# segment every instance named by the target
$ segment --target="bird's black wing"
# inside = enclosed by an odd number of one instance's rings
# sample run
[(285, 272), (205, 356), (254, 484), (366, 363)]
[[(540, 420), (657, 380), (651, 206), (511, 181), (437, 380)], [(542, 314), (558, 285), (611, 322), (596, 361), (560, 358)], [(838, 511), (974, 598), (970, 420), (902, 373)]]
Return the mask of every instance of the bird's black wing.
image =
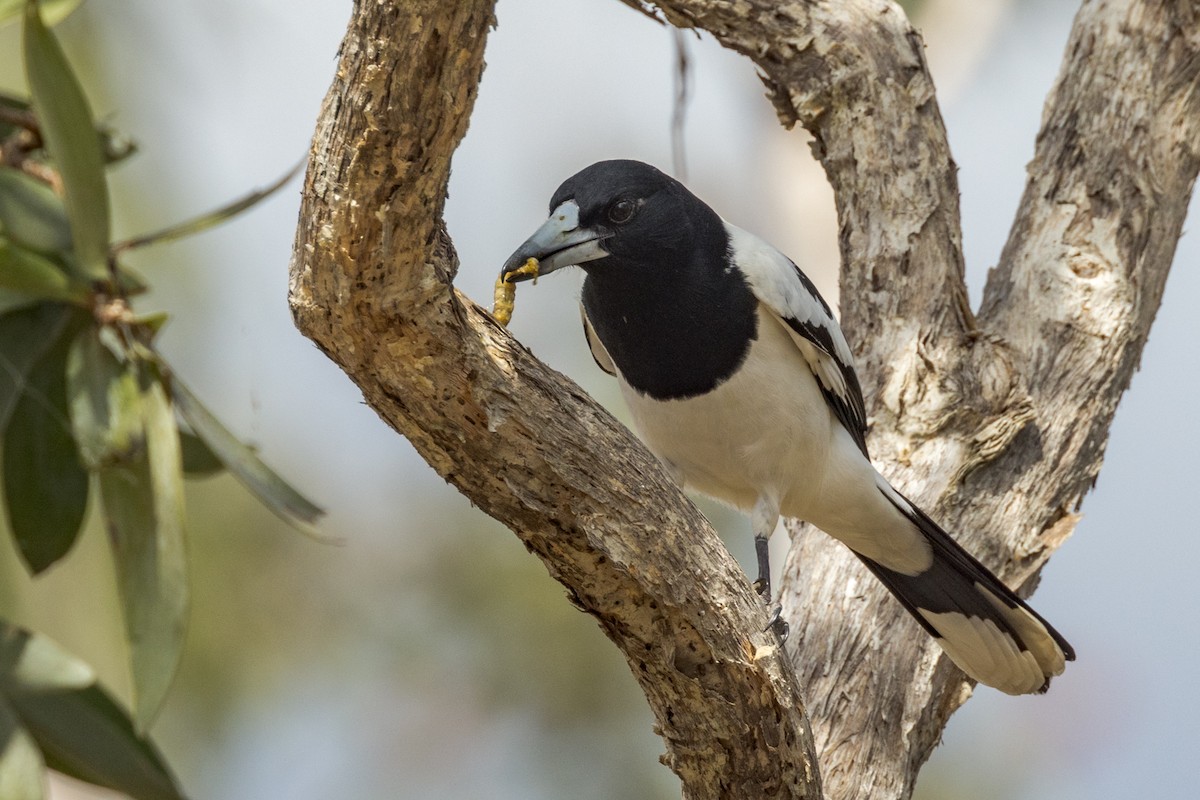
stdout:
[[(815, 288), (805, 274), (793, 265), (796, 273), (802, 282), (822, 304), (827, 319), (817, 323), (780, 314), (781, 319), (794, 331), (819, 350), (815, 360), (821, 363), (814, 367), (813, 359), (809, 354), (805, 354), (820, 384), (824, 396), (837, 417), (866, 456), (867, 450), (865, 439), (867, 428), (865, 407), (860, 384), (852, 364), (841, 360), (838, 356), (838, 348), (834, 338), (835, 334), (844, 340), (839, 327)], [(841, 380), (831, 379), (829, 373), (835, 369)]]
[(743, 272), (757, 299), (783, 322), (793, 334), (792, 338), (812, 371), (830, 408), (863, 453), (867, 455), (866, 439), (867, 427), (865, 407), (850, 348), (831, 310), (809, 278), (789, 259), (773, 247), (757, 237), (726, 223), (730, 239), (730, 259)]

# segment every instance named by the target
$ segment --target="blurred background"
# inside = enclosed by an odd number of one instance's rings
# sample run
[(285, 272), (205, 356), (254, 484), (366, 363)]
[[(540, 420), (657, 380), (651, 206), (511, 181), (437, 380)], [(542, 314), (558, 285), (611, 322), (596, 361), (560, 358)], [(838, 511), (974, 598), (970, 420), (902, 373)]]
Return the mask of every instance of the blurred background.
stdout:
[[(154, 732), (191, 797), (229, 800), (360, 798), (677, 798), (642, 696), (617, 652), (510, 533), (469, 505), (368, 409), (347, 379), (293, 328), (284, 295), (300, 187), (296, 180), (272, 200), (217, 230), (130, 258), (157, 289), (138, 310), (168, 309), (174, 318), (160, 341), (168, 358), (206, 403), (330, 514), (322, 529), (345, 544), (321, 545), (288, 531), (227, 476), (188, 483), (193, 614), (181, 673)], [(1193, 571), (1200, 554), (1191, 470), (1200, 441), (1193, 400), (1200, 393), (1197, 241), (1185, 235), (1142, 366), (1118, 412), (1104, 468), (1075, 536), (1046, 568), (1035, 604), (1075, 644), (1080, 658), (1044, 697), (1011, 698), (985, 688), (956, 715), (918, 784), (919, 798), (1194, 798), (1193, 752), (1200, 739), (1200, 598)], [(89, 0), (57, 29), (100, 117), (137, 139), (141, 152), (112, 173), (117, 238), (152, 230), (206, 210), (277, 178), (305, 154), (351, 4), (268, 0)], [(672, 170), (671, 123), (676, 53), (672, 33), (612, 0), (502, 0), (470, 133), (455, 158), (446, 219), (462, 261), (458, 287), (487, 304), (498, 264), (542, 221), (551, 192), (570, 174), (601, 158), (632, 157)], [(908, 9), (924, 34), (960, 176), (968, 278), (976, 303), (1013, 218), (1045, 97), (1058, 68), (1076, 4), (1065, 0), (927, 0)], [(836, 232), (832, 199), (801, 131), (782, 131), (749, 62), (689, 33), (691, 99), (684, 131), (688, 183), (730, 221), (759, 233), (795, 258), (832, 301), (836, 298)], [(32, 585), (0, 536), (0, 614), (47, 632), (93, 663), (118, 695), (127, 691), (110, 563), (101, 531), (93, 524), (70, 557)], [(622, 415), (614, 386), (592, 365), (578, 327), (576, 275), (523, 291), (511, 331), (539, 355)], [(736, 556), (747, 564), (753, 554), (746, 520), (704, 504)], [(22, 89), (18, 28), (0, 29), (0, 87)], [(64, 779), (53, 790), (59, 800), (110, 796)]]

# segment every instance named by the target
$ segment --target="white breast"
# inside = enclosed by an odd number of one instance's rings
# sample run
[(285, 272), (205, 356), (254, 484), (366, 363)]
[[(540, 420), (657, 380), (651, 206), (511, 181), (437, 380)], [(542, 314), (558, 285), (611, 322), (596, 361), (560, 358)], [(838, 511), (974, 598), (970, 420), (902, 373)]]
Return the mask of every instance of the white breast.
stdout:
[(638, 432), (648, 446), (687, 487), (749, 512), (761, 495), (776, 499), (784, 515), (807, 520), (857, 551), (904, 573), (927, 566), (928, 549), (919, 533), (880, 492), (887, 485), (829, 409), (812, 372), (784, 324), (761, 304), (758, 311), (758, 336), (741, 368), (728, 380), (707, 394), (681, 400), (657, 401), (635, 391), (617, 374), (620, 385)]
[[(759, 332), (742, 367), (728, 380), (707, 394), (682, 400), (657, 401), (639, 394), (621, 379), (621, 387), (639, 433), (653, 452), (677, 472), (687, 486), (748, 511), (762, 493), (783, 499), (785, 495), (804, 491), (801, 476), (821, 467), (830, 446), (833, 422), (813, 376), (780, 321), (760, 306), (758, 323)], [(792, 368), (778, 370), (780, 363)]]

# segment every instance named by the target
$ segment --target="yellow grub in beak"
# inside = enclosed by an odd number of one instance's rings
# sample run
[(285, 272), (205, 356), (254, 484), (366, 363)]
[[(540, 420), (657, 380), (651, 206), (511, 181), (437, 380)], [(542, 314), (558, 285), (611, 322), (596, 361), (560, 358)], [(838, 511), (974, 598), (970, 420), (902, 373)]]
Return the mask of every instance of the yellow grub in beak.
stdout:
[(516, 285), (512, 280), (517, 276), (534, 278), (535, 283), (539, 273), (539, 263), (537, 259), (530, 257), (520, 268), (502, 274), (495, 283), (493, 316), (501, 325), (506, 327), (510, 321), (514, 310), (515, 304)]

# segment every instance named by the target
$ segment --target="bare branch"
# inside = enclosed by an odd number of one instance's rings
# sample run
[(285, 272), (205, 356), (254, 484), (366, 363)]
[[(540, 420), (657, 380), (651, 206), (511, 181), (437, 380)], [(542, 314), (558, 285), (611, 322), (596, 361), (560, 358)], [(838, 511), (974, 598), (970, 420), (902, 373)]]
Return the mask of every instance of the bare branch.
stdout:
[[(657, 3), (672, 24), (703, 27), (756, 62), (784, 124), (799, 121), (816, 137), (814, 148), (835, 190), (841, 230), (843, 323), (855, 347), (873, 411), (872, 451), (898, 485), (923, 502), (1000, 574), (1029, 590), (1046, 559), (1074, 528), (1073, 510), (1097, 473), (1113, 410), (1136, 364), (1157, 305), (1197, 171), (1197, 11), (1187, 2), (1090, 2), (1077, 17), (1058, 87), (1052, 97), (1026, 197), (1000, 267), (990, 283), (982, 327), (974, 322), (965, 301), (954, 169), (921, 52), (921, 43), (895, 6), (885, 2), (737, 3), (687, 0)], [(800, 533), (785, 574), (784, 612), (793, 622), (792, 657), (806, 694), (829, 797), (905, 798), (950, 714), (969, 695), (969, 685), (850, 555), (820, 534)]]
[(411, 442), (432, 466), (489, 514), (510, 526), (622, 650), (653, 708), (668, 751), (663, 760), (682, 778), (686, 797), (817, 797), (820, 793), (811, 737), (792, 677), (773, 635), (762, 633), (765, 613), (742, 572), (705, 521), (633, 436), (570, 381), (542, 365), (481, 310), (449, 285), (458, 264), (441, 219), (452, 152), (463, 134), (480, 76), (484, 43), (492, 18), (491, 0), (457, 3), (359, 4), (342, 47), (337, 79), (325, 102), (313, 146), (294, 254), (290, 299), (297, 324), (359, 385), (368, 404)]
[[(956, 177), (919, 39), (897, 6), (884, 0), (665, 0), (624, 2), (679, 26), (703, 28), (757, 63), (782, 122), (806, 127), (837, 196), (841, 235), (843, 316), (872, 403), (872, 450), (896, 484), (920, 500), (1001, 575), (1029, 590), (1046, 559), (1074, 527), (1073, 508), (1097, 473), (1113, 409), (1137, 362), (1159, 299), (1198, 166), (1197, 70), (1200, 63), (1196, 13), (1188, 1), (1098, 0), (1086, 3), (1075, 24), (1059, 84), (1052, 95), (1025, 199), (978, 324), (967, 307), (960, 243)], [(358, 4), (314, 141), (292, 268), (291, 300), (298, 326), (348, 372), (383, 418), (412, 441), (429, 463), (488, 513), (510, 525), (621, 648), (646, 693), (687, 797), (815, 797), (820, 793), (808, 730), (792, 677), (759, 629), (763, 613), (736, 564), (640, 445), (570, 382), (542, 366), (450, 285), (457, 263), (441, 219), (450, 159), (473, 103), (492, 6), (489, 0), (449, 4), (423, 0), (402, 4)], [(812, 706), (826, 787), (831, 797), (905, 798), (952, 711), (969, 696), (970, 685), (849, 555), (822, 536), (800, 532), (786, 571), (783, 602), (794, 632), (789, 655)]]
[[(1072, 34), (1058, 82), (1051, 93), (1024, 195), (1006, 247), (986, 289), (980, 321), (1020, 352), (1037, 407), (1054, 413), (1039, 414), (1037, 434), (1042, 461), (1070, 464), (1054, 483), (1035, 479), (1030, 472), (1014, 487), (1034, 520), (1038, 509), (1073, 510), (1096, 480), (1116, 405), (1136, 369), (1161, 298), (1200, 165), (1200, 8), (1190, 1), (1173, 2), (1091, 2), (1082, 9)], [(995, 468), (1012, 470), (1014, 464), (1001, 462)]]

